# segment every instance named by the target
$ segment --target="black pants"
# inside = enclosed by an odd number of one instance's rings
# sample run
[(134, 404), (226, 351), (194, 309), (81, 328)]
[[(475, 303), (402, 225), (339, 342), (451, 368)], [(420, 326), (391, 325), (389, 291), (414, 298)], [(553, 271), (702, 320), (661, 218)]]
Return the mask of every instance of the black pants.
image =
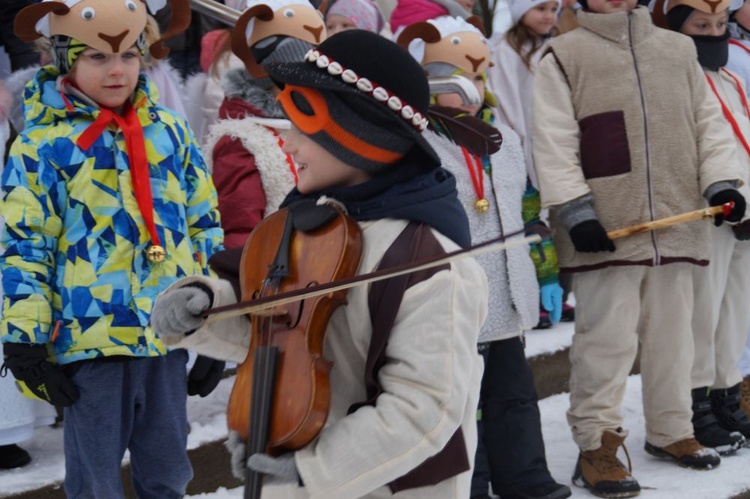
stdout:
[(488, 482), (492, 483), (493, 492), (500, 495), (553, 481), (547, 467), (544, 444), (542, 436), (537, 394), (535, 389), (533, 375), (526, 361), (523, 344), (519, 337), (506, 340), (491, 342), (489, 348), (484, 349), (485, 369), (482, 381), (480, 400), (481, 419), (478, 423), (479, 438), (472, 481), (472, 495), (487, 494)]

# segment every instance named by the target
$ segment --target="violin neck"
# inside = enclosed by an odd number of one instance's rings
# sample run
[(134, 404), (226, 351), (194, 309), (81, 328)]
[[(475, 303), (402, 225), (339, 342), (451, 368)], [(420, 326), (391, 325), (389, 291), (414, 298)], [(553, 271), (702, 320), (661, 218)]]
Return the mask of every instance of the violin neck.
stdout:
[[(253, 377), (251, 400), (251, 409), (248, 436), (248, 441), (246, 447), (246, 460), (255, 453), (266, 453), (269, 436), (271, 409), (273, 401), (274, 383), (278, 358), (278, 347), (256, 347), (254, 354)], [(262, 488), (262, 475), (246, 466), (244, 499), (260, 499)]]

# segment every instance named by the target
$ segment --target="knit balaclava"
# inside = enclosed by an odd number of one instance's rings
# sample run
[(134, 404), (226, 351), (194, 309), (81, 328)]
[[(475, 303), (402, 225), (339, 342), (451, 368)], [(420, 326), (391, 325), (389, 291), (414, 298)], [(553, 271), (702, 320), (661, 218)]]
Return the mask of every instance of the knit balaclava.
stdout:
[[(714, 2), (708, 3), (704, 0), (672, 0), (665, 4), (667, 24), (672, 31), (680, 31), (687, 20), (696, 11), (712, 14), (726, 11), (728, 16), (730, 0), (723, 0), (718, 3)], [(730, 35), (728, 30), (721, 36), (689, 35), (694, 41), (698, 55), (698, 60), (701, 66), (710, 70), (717, 71), (722, 67), (726, 66), (728, 59), (728, 42)]]
[[(279, 35), (281, 36), (273, 35), (258, 42), (251, 48), (251, 52), (255, 60), (258, 64), (291, 62), (302, 61), (305, 55), (314, 45), (294, 37)], [(269, 77), (255, 78), (256, 84), (265, 89), (270, 89), (273, 85), (272, 81)]]
[[(16, 17), (14, 24), (15, 33), (21, 40), (29, 42), (41, 37), (49, 37), (52, 44), (53, 61), (62, 73), (68, 73), (82, 51), (90, 47), (103, 53), (112, 54), (124, 52), (134, 45), (144, 54), (146, 49), (145, 30), (149, 12), (154, 13), (167, 5), (167, 0), (124, 0), (120, 1), (104, 0), (44, 0), (21, 10)], [(190, 22), (190, 10), (188, 0), (171, 0), (172, 15), (169, 26), (161, 39), (150, 47), (151, 56), (158, 59), (167, 55), (169, 50), (161, 43), (187, 28)]]
[(321, 14), (308, 0), (247, 0), (246, 8), (240, 16), (231, 34), (232, 50), (244, 63), (249, 73), (259, 80), (268, 76), (262, 64), (276, 62), (295, 62), (302, 61), (305, 54), (312, 46), (321, 43), (326, 37), (325, 25)]

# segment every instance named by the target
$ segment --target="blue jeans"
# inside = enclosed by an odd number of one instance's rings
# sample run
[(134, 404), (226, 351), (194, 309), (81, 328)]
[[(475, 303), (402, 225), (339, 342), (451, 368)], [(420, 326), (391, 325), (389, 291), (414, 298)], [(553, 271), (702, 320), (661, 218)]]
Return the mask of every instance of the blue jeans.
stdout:
[(186, 450), (188, 427), (186, 410), (187, 388), (186, 373), (187, 351), (177, 349), (162, 357), (104, 359), (78, 362), (65, 367), (82, 396), (75, 404), (64, 409), (64, 449), (66, 465), (65, 491), (68, 498), (122, 498), (121, 465), (125, 451), (129, 449), (134, 489), (140, 499), (166, 499), (183, 497), (193, 474)]

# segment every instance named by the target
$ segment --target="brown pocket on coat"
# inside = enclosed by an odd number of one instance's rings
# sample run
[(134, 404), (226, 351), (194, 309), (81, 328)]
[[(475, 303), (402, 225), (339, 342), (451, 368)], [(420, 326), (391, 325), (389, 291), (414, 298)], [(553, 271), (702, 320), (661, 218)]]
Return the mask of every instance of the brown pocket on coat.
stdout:
[(631, 166), (624, 116), (623, 111), (613, 111), (589, 116), (579, 121), (579, 125), (581, 132), (580, 146), (581, 166), (586, 179), (614, 176), (630, 172)]

